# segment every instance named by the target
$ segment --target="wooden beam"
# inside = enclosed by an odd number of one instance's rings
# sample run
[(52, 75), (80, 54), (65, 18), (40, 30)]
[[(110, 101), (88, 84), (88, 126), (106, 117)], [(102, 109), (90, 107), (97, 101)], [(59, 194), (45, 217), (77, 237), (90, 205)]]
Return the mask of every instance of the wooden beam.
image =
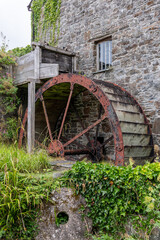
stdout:
[(20, 81), (14, 82), (14, 85), (17, 86), (22, 86), (27, 84), (31, 82), (32, 81), (33, 81), (38, 84), (41, 84), (42, 83), (41, 80), (37, 80), (33, 78), (26, 78), (28, 79), (23, 79)]
[(28, 152), (30, 153), (32, 152), (34, 148), (35, 136), (35, 81), (33, 81), (33, 78), (28, 84), (28, 123), (27, 134), (27, 138)]
[(67, 51), (59, 48), (53, 47), (48, 45), (35, 42), (32, 42), (32, 46), (37, 46), (35, 47), (39, 46), (41, 48), (49, 50), (55, 52), (70, 56), (74, 56), (77, 55), (73, 52)]
[(35, 50), (34, 51), (34, 77), (35, 79), (39, 79), (40, 77), (40, 70), (41, 56), (41, 50), (39, 46), (36, 46)]
[(48, 63), (50, 64), (45, 63), (41, 63), (40, 66), (40, 79), (45, 79), (57, 76), (59, 75), (59, 64), (52, 64)]

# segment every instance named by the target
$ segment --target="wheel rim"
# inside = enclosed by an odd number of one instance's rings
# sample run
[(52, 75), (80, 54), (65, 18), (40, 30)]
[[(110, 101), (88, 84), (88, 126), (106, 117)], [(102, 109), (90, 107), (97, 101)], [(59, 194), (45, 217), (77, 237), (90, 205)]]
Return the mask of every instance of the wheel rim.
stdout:
[[(54, 152), (58, 155), (63, 156), (69, 154), (71, 154), (76, 151), (70, 150), (72, 151), (65, 150), (66, 147), (77, 140), (80, 137), (84, 134), (86, 134), (94, 127), (96, 127), (96, 135), (94, 143), (94, 146), (96, 146), (95, 151), (99, 148), (103, 148), (103, 144), (97, 144), (97, 137), (99, 125), (101, 122), (107, 118), (109, 119), (114, 141), (115, 157), (115, 165), (124, 165), (124, 151), (122, 134), (119, 121), (110, 101), (100, 88), (90, 79), (83, 76), (70, 74), (63, 74), (49, 80), (36, 92), (35, 103), (39, 99), (42, 103), (45, 117), (47, 125), (51, 143), (48, 148), (48, 152)], [(98, 120), (86, 128), (81, 124), (84, 130), (82, 131), (71, 139), (67, 140), (63, 145), (60, 140), (64, 124), (70, 104), (75, 84), (79, 85), (83, 87), (89, 91), (98, 101), (102, 107), (104, 112), (103, 115), (100, 110)], [(62, 84), (63, 83), (70, 83), (70, 91), (65, 109), (57, 140), (56, 141), (53, 139), (51, 129), (47, 112), (43, 95), (48, 89), (56, 85)], [(22, 124), (20, 132), (19, 141), (19, 147), (21, 147), (24, 130), (27, 120), (28, 110), (26, 110)], [(77, 153), (83, 150), (83, 152), (90, 152), (89, 148), (84, 149), (78, 149)], [(107, 139), (106, 142), (112, 141), (111, 139)], [(92, 144), (93, 147), (93, 141)], [(90, 142), (92, 141), (87, 141)]]

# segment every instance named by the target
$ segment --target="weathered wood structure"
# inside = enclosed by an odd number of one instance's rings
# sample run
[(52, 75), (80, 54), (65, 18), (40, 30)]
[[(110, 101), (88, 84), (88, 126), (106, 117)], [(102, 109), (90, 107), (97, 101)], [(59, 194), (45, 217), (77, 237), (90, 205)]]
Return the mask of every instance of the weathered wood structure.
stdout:
[(63, 157), (67, 155), (73, 155), (80, 156), (86, 154), (91, 156), (93, 160), (98, 161), (103, 158), (115, 160), (116, 165), (121, 165), (131, 157), (135, 160), (137, 164), (143, 164), (145, 160), (152, 160), (153, 152), (153, 142), (150, 127), (146, 117), (142, 109), (135, 99), (124, 89), (115, 84), (98, 80), (92, 80), (80, 75), (73, 74), (76, 70), (76, 55), (70, 52), (43, 45), (33, 43), (34, 51), (18, 59), (18, 65), (15, 70), (15, 85), (22, 87), (28, 86), (28, 108), (25, 113), (23, 121), (23, 126), (20, 132), (19, 146), (22, 145), (25, 126), (27, 125), (27, 133), (28, 151), (31, 152), (35, 143), (47, 149), (50, 154)]
[(35, 96), (36, 84), (41, 85), (48, 79), (55, 76), (59, 75), (59, 73), (65, 73), (74, 71), (75, 63), (75, 54), (70, 52), (59, 49), (45, 45), (42, 45), (38, 43), (32, 43), (34, 50), (31, 52), (17, 59), (17, 65), (14, 70), (15, 80), (13, 85), (24, 87), (28, 86), (28, 128), (27, 132), (28, 144), (28, 151), (31, 152), (34, 147), (35, 135)]

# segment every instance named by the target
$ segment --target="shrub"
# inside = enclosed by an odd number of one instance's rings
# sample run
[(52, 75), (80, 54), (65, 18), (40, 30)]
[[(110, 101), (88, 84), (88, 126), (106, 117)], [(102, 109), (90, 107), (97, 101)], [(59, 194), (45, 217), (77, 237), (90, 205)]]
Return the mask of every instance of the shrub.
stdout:
[[(109, 233), (114, 233), (121, 230), (128, 216), (132, 216), (133, 220), (137, 220), (135, 222), (142, 220), (142, 228), (148, 228), (148, 231), (152, 230), (148, 226), (151, 219), (155, 221), (160, 218), (159, 208), (160, 208), (160, 163), (146, 164), (143, 166), (138, 166), (133, 169), (132, 166), (124, 167), (119, 167), (107, 165), (81, 162), (74, 165), (72, 169), (65, 173), (63, 179), (64, 185), (75, 187), (76, 194), (82, 194), (90, 210), (88, 216), (92, 218), (94, 229), (105, 231)], [(147, 216), (147, 218), (143, 218), (143, 216)]]

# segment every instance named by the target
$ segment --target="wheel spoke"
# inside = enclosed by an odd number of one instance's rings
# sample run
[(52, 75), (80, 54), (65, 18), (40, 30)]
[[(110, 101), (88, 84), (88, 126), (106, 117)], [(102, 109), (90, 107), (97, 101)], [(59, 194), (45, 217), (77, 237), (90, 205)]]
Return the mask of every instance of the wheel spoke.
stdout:
[(65, 155), (75, 155), (88, 154), (90, 153), (88, 149), (73, 149), (71, 150), (64, 150)]
[(43, 96), (44, 95), (41, 95), (41, 99), (40, 97), (42, 104), (43, 108), (46, 121), (48, 129), (51, 142), (53, 142), (53, 139), (50, 126), (49, 120), (46, 108), (45, 102)]
[(100, 119), (99, 119), (94, 123), (84, 130), (78, 134), (73, 138), (63, 145), (65, 147), (72, 143), (73, 142), (78, 138), (87, 132), (94, 127), (100, 123), (107, 117), (106, 113), (104, 113)]
[[(97, 139), (99, 131), (99, 125), (98, 123), (96, 130), (95, 144), (94, 144), (96, 147), (97, 143)], [(98, 115), (98, 119), (100, 119), (102, 111), (102, 105), (100, 105), (99, 114)]]
[[(74, 143), (74, 144), (83, 149), (84, 148), (85, 150), (85, 146), (84, 146), (75, 140)], [(67, 142), (70, 141), (65, 137), (61, 137), (61, 139)], [(89, 152), (89, 149), (88, 150)]]
[(71, 83), (70, 88), (70, 92), (67, 103), (63, 118), (60, 129), (58, 137), (58, 141), (60, 139), (64, 124), (68, 110), (70, 103), (73, 91), (74, 85), (75, 84)]

